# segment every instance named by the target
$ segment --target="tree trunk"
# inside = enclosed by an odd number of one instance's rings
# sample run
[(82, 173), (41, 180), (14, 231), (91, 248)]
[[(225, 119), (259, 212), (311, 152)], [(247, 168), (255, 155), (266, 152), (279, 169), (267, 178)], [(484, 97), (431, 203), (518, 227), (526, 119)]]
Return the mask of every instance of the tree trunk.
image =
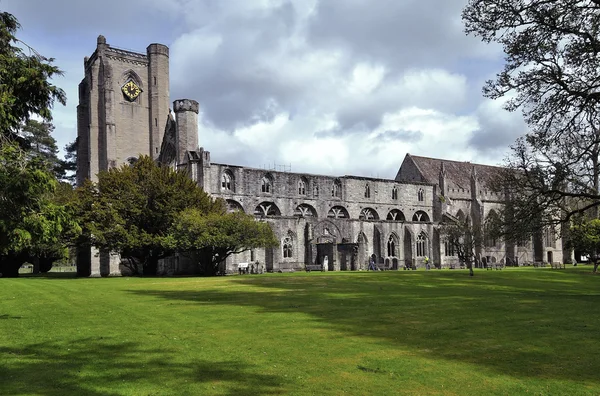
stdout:
[(23, 262), (14, 258), (2, 258), (0, 262), (0, 277), (11, 278), (15, 278), (19, 276), (19, 268), (22, 266)]
[(594, 273), (597, 273), (597, 269), (600, 263), (598, 261), (594, 261), (594, 265), (593, 270)]
[(158, 264), (158, 257), (154, 256), (149, 256), (144, 264), (143, 273), (144, 276), (156, 276), (157, 272)]

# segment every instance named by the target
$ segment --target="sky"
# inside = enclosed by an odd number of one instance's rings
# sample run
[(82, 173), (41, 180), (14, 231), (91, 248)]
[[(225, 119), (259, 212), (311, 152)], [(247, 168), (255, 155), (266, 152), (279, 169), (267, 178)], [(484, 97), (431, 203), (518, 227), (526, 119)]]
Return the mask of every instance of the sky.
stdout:
[(144, 53), (149, 43), (161, 43), (170, 47), (170, 100), (187, 98), (199, 101), (199, 144), (211, 153), (212, 162), (263, 168), (285, 165), (287, 171), (318, 174), (394, 178), (406, 154), (494, 165), (501, 165), (515, 139), (527, 132), (521, 114), (503, 111), (503, 101), (484, 98), (480, 88), (502, 70), (504, 55), (500, 46), (465, 35), (460, 15), (468, 0), (51, 0), (0, 0), (0, 10), (14, 14), (23, 26), (16, 36), (45, 56), (52, 57), (65, 74), (52, 81), (67, 93), (67, 105), (54, 107), (55, 138), (61, 148), (76, 138), (77, 87), (84, 74), (83, 59), (95, 50), (97, 36), (103, 34), (110, 45)]

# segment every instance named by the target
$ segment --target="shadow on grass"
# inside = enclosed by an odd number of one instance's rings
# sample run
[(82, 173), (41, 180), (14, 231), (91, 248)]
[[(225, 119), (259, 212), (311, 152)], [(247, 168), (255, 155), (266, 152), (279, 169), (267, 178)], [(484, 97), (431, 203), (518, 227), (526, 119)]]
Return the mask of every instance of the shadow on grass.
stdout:
[(544, 273), (500, 271), (488, 274), (480, 271), (473, 279), (460, 272), (433, 272), (397, 273), (383, 273), (325, 274), (242, 277), (231, 280), (233, 287), (208, 290), (133, 290), (129, 292), (142, 295), (201, 304), (243, 306), (254, 307), (262, 314), (289, 312), (309, 314), (317, 327), (326, 327), (355, 336), (366, 337), (412, 350), (425, 357), (470, 363), (482, 369), (517, 378), (562, 379), (600, 384), (596, 370), (600, 365), (600, 348), (596, 338), (600, 320), (597, 315), (600, 298), (597, 282), (581, 273), (564, 272)]
[[(30, 345), (22, 348), (0, 347), (0, 385), (2, 394), (12, 395), (21, 394), (26, 389), (28, 394), (53, 395), (108, 395), (135, 394), (170, 394), (170, 390), (176, 389), (180, 392), (191, 394), (198, 394), (198, 383), (216, 384), (225, 388), (220, 390), (220, 394), (245, 395), (282, 394), (282, 380), (274, 376), (255, 373), (256, 368), (235, 362), (215, 362), (201, 361), (181, 362), (168, 350), (157, 349), (150, 346), (104, 338), (85, 338), (72, 343), (51, 342)], [(141, 355), (158, 356), (149, 361)]]

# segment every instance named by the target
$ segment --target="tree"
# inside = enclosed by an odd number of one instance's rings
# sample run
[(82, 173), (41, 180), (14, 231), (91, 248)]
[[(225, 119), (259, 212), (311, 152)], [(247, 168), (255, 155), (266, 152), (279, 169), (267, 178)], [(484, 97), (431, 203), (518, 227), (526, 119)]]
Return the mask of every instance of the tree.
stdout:
[(228, 213), (214, 213), (206, 215), (196, 209), (188, 209), (181, 212), (174, 225), (174, 236), (180, 251), (200, 251), (200, 263), (205, 275), (215, 275), (218, 270), (218, 266), (228, 257), (232, 254), (241, 253), (248, 250), (261, 247), (277, 247), (279, 243), (271, 228), (267, 223), (257, 221), (254, 217), (239, 211)]
[(51, 135), (54, 130), (54, 126), (48, 122), (42, 122), (30, 119), (21, 128), (19, 134), (25, 146), (25, 151), (31, 159), (36, 158), (44, 164), (49, 171), (53, 172), (58, 179), (60, 179), (61, 173), (61, 161), (58, 157), (58, 149), (55, 138)]
[(70, 212), (68, 207), (54, 200), (54, 196), (58, 183), (48, 171), (43, 163), (37, 159), (30, 159), (17, 145), (4, 142), (0, 147), (0, 202), (2, 203), (0, 213), (0, 273), (4, 276), (18, 276), (18, 270), (24, 262), (32, 262), (40, 258), (48, 260), (58, 255), (57, 247), (66, 235), (76, 235), (79, 229)]
[(600, 0), (470, 0), (463, 13), (467, 33), (480, 37), (486, 42), (496, 42), (502, 45), (506, 54), (506, 64), (495, 80), (488, 81), (483, 90), (485, 96), (494, 99), (508, 97), (505, 108), (510, 111), (521, 110), (530, 131), (512, 146), (512, 152), (507, 161), (508, 170), (498, 182), (499, 190), (506, 193), (510, 202), (503, 214), (505, 235), (514, 240), (523, 239), (535, 231), (534, 223), (539, 226), (568, 222), (573, 215), (593, 209), (593, 217), (597, 217), (597, 207), (600, 203), (600, 127), (598, 120), (600, 97)]
[(134, 163), (98, 173), (98, 182), (94, 183), (88, 180), (83, 186), (77, 189), (79, 218), (83, 228), (83, 235), (77, 243), (81, 246), (92, 246), (118, 254), (129, 263), (134, 271), (138, 270), (138, 264), (142, 267), (144, 275), (155, 275), (159, 259), (173, 255), (177, 250), (177, 244), (172, 232), (173, 225), (180, 212), (186, 209), (194, 208), (204, 215), (215, 212), (222, 213), (226, 210), (223, 201), (211, 199), (185, 172), (176, 171), (167, 166), (159, 166), (148, 156), (142, 156)]
[(570, 247), (583, 253), (588, 255), (594, 266), (593, 272), (596, 273), (600, 260), (600, 219), (595, 218), (591, 219), (578, 218), (571, 228), (570, 233), (571, 238), (569, 239)]
[(77, 150), (79, 141), (77, 137), (73, 142), (68, 143), (64, 148), (65, 152), (65, 157), (60, 163), (60, 179), (72, 185), (76, 184), (77, 157)]
[[(20, 126), (26, 123), (33, 114), (40, 116), (44, 121), (51, 121), (52, 117), (51, 110), (55, 101), (65, 105), (66, 97), (63, 90), (50, 83), (50, 78), (63, 74), (56, 66), (52, 65), (53, 59), (44, 57), (18, 39), (15, 35), (20, 26), (16, 18), (7, 12), (0, 12), (0, 130), (4, 137), (17, 138)], [(21, 48), (17, 45), (26, 46), (29, 55)]]
[(469, 275), (474, 276), (473, 266), (475, 261), (477, 247), (481, 246), (481, 233), (476, 231), (469, 218), (459, 218), (457, 219), (447, 219), (447, 222), (442, 223), (440, 233), (452, 247), (458, 258), (461, 263), (464, 263), (469, 270)]

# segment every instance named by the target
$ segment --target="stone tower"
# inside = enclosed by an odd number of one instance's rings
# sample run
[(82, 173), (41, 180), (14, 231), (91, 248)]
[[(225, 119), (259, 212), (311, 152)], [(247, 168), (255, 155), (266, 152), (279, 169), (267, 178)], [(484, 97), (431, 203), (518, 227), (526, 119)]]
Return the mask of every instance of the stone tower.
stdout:
[(119, 166), (143, 154), (158, 157), (166, 122), (169, 115), (169, 50), (167, 46), (159, 44), (149, 45), (145, 54), (111, 47), (103, 36), (98, 36), (96, 49), (92, 55), (84, 60), (85, 77), (79, 85), (78, 128), (78, 160), (77, 181), (79, 185), (87, 178), (96, 181), (96, 175), (100, 171)]
[(198, 150), (198, 120), (199, 104), (196, 100), (183, 99), (179, 100), (175, 100), (173, 103), (177, 128), (176, 140), (177, 144), (177, 163), (180, 164), (187, 162), (187, 152)]
[[(169, 48), (161, 44), (152, 44), (147, 47), (146, 53), (140, 53), (113, 47), (106, 43), (104, 36), (98, 36), (96, 49), (92, 55), (84, 60), (85, 76), (79, 85), (79, 104), (77, 108), (77, 129), (78, 133), (77, 162), (77, 184), (81, 185), (85, 179), (97, 180), (98, 172), (122, 165), (143, 155), (150, 155), (153, 159), (158, 157), (169, 112), (170, 97), (169, 90)], [(92, 250), (78, 252), (78, 274), (82, 276), (96, 276), (119, 275), (119, 258), (108, 254)]]

